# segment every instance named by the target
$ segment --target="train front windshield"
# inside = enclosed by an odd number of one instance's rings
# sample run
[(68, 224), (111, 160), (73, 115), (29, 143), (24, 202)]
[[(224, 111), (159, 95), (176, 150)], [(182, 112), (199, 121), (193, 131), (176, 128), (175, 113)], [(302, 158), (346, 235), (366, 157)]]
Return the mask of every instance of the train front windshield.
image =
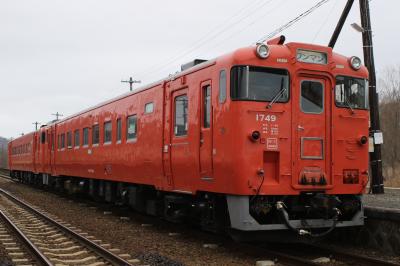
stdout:
[(336, 78), (335, 98), (336, 104), (339, 107), (349, 108), (356, 109), (368, 109), (368, 81), (364, 79), (355, 78), (343, 76), (340, 76)]
[(289, 75), (287, 70), (248, 66), (237, 66), (232, 68), (231, 73), (231, 98), (234, 100), (263, 101), (269, 102), (273, 100), (275, 102), (287, 102), (289, 97)]

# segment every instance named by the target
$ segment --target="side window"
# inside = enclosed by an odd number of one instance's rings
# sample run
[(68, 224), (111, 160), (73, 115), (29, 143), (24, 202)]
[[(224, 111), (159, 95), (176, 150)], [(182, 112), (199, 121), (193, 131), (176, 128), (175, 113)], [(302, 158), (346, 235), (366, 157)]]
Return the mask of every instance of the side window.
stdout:
[(110, 120), (109, 122), (105, 122), (104, 125), (104, 143), (111, 143), (112, 141), (112, 123)]
[(89, 128), (84, 128), (83, 131), (83, 146), (88, 146), (89, 142)]
[(95, 145), (99, 144), (99, 125), (97, 124), (98, 125), (94, 125), (92, 128), (92, 144)]
[(57, 148), (60, 149), (61, 149), (61, 138), (59, 134), (57, 136)]
[(175, 110), (174, 129), (175, 136), (183, 136), (187, 135), (188, 127), (188, 98), (186, 94), (185, 95), (181, 95), (175, 98), (175, 102), (174, 106)]
[(127, 140), (129, 140), (136, 139), (137, 135), (137, 117), (136, 115), (132, 115), (127, 117)]
[(118, 141), (116, 142), (121, 141), (122, 137), (122, 122), (121, 118), (118, 118), (117, 121), (117, 137), (116, 135), (117, 139), (116, 140)]
[(204, 87), (203, 88), (203, 127), (206, 128), (210, 128), (211, 120), (211, 87), (212, 86), (208, 85)]
[(145, 106), (145, 112), (146, 114), (151, 113), (154, 111), (154, 106), (153, 102), (149, 102), (151, 103), (146, 103)]
[(219, 103), (224, 103), (226, 100), (226, 91), (227, 85), (226, 72), (225, 70), (221, 70), (220, 72), (219, 83)]
[(74, 145), (75, 147), (79, 147), (80, 145), (80, 133), (79, 129), (77, 130), (75, 130), (74, 135)]
[(64, 149), (65, 147), (65, 133), (61, 134), (61, 149)]
[(47, 133), (43, 132), (41, 134), (41, 143), (44, 144), (45, 144), (46, 140), (46, 134)]
[(68, 148), (72, 148), (72, 133), (71, 132), (67, 132), (67, 146)]
[(323, 90), (324, 90), (322, 83), (315, 81), (302, 81), (301, 84), (301, 110), (305, 113), (310, 113), (319, 114), (323, 112), (324, 106), (324, 94)]

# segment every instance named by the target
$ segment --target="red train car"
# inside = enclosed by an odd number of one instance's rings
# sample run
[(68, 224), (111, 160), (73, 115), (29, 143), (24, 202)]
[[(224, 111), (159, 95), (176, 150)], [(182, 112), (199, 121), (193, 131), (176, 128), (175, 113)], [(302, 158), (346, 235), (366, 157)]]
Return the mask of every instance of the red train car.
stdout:
[[(195, 220), (208, 229), (226, 227), (242, 231), (261, 231), (291, 229), (300, 234), (311, 234), (311, 230), (329, 231), (336, 226), (352, 226), (364, 224), (361, 196), (368, 181), (368, 72), (357, 57), (346, 57), (335, 53), (328, 47), (298, 43), (283, 44), (283, 37), (264, 44), (243, 48), (209, 61), (196, 61), (183, 66), (182, 72), (43, 127), (33, 134), (29, 168), (17, 167), (16, 156), (11, 156), (10, 167), (12, 175), (23, 180), (30, 178), (44, 185), (73, 192), (82, 192), (111, 201), (120, 201), (129, 204), (135, 209), (176, 221), (188, 218)], [(22, 138), (10, 142), (12, 147), (21, 142)]]

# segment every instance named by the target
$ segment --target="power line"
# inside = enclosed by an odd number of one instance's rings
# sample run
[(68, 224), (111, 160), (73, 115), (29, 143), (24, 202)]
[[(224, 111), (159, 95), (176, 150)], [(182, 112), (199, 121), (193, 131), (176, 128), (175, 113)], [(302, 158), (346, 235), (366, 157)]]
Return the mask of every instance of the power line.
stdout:
[(320, 7), (326, 3), (330, 1), (331, 0), (323, 0), (321, 1), (320, 1), (309, 9), (299, 15), (298, 16), (282, 26), (278, 28), (266, 35), (259, 39), (256, 43), (262, 43), (271, 38), (277, 35), (283, 31), (289, 28), (297, 22), (306, 17)]
[[(237, 13), (233, 16), (209, 32), (197, 41), (193, 43), (193, 46), (184, 52), (175, 56), (171, 57), (166, 63), (162, 64), (158, 64), (151, 67), (146, 71), (140, 74), (141, 78), (148, 76), (150, 74), (158, 73), (166, 67), (171, 65), (173, 63), (203, 46), (211, 40), (214, 39), (222, 34), (226, 31), (229, 30), (235, 25), (241, 22), (248, 17), (254, 14), (255, 11), (259, 10), (266, 5), (270, 3), (275, 0), (269, 0), (259, 5), (262, 1), (254, 3), (254, 8), (247, 7), (243, 10), (248, 10), (245, 12), (241, 11)], [(226, 26), (222, 25), (232, 20), (241, 13), (245, 13), (236, 20)], [(222, 26), (224, 26), (222, 29), (217, 29)]]

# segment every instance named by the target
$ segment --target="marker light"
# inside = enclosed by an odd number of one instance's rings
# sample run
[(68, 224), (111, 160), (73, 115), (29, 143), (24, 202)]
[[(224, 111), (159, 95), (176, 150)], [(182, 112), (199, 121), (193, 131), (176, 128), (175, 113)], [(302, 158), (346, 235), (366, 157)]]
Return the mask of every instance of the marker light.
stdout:
[(249, 137), (250, 137), (250, 141), (251, 140), (254, 142), (258, 140), (260, 138), (261, 134), (259, 131), (253, 131)]
[(256, 50), (257, 56), (263, 59), (265, 59), (269, 56), (270, 52), (269, 46), (265, 44), (258, 44), (256, 48)]
[(355, 70), (359, 70), (361, 68), (362, 64), (362, 63), (361, 59), (355, 56), (354, 56), (350, 58), (350, 63), (351, 67)]

